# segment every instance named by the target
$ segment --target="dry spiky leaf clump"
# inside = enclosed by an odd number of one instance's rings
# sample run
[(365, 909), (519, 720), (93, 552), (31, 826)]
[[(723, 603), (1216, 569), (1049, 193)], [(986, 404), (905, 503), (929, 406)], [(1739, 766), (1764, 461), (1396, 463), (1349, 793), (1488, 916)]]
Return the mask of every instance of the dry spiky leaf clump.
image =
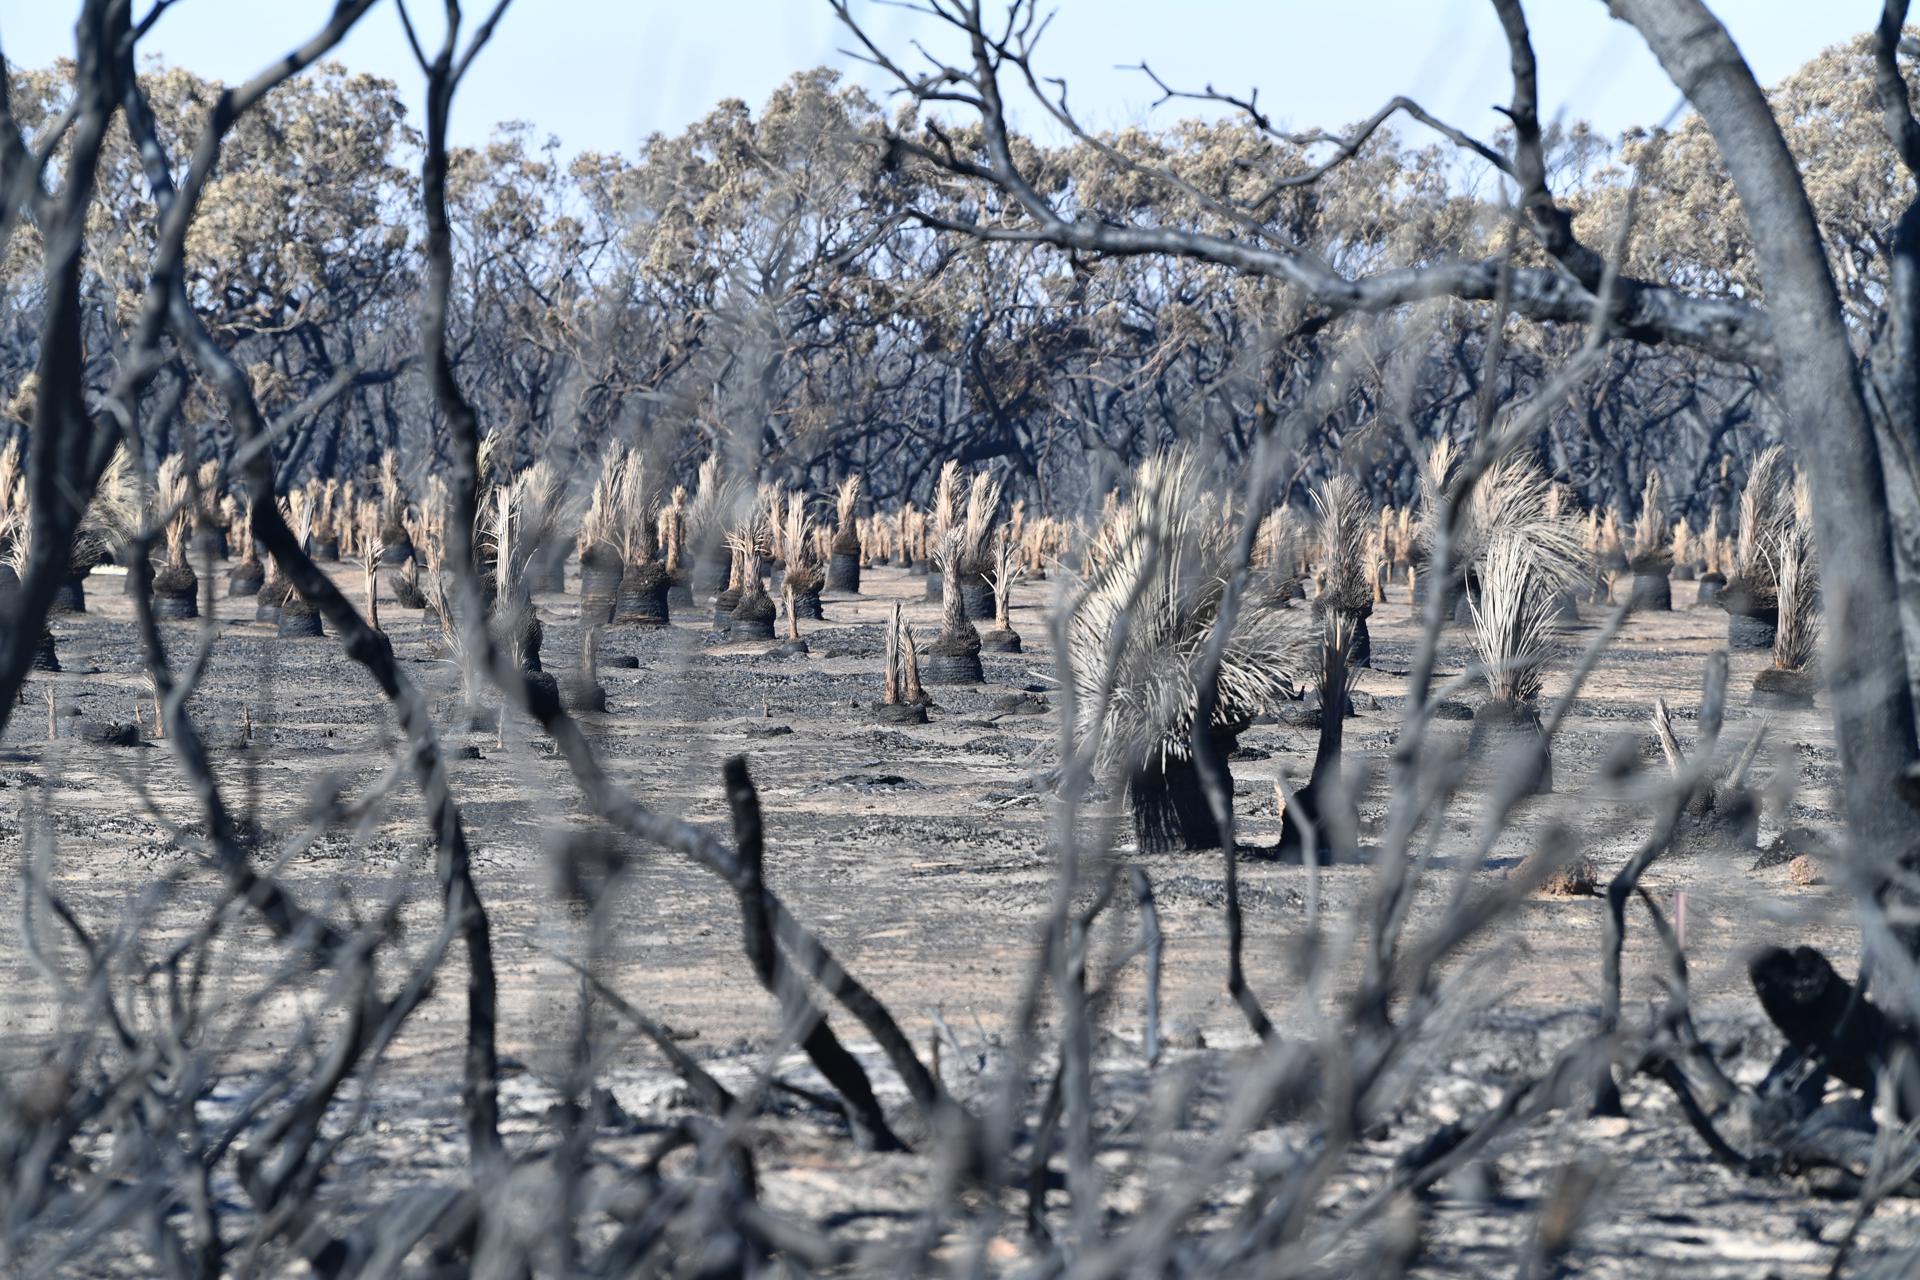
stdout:
[(993, 628), (981, 637), (982, 650), (994, 652), (1020, 652), (1021, 638), (1013, 628), (1010, 614), (1012, 589), (1025, 575), (1020, 548), (1011, 527), (1002, 527), (995, 536), (986, 579), (993, 596)]
[(1820, 618), (1820, 575), (1814, 537), (1809, 492), (1803, 476), (1794, 482), (1790, 518), (1777, 531), (1773, 545), (1766, 554), (1775, 584), (1776, 612), (1771, 664), (1756, 675), (1755, 692), (1779, 703), (1810, 707), (1814, 697), (1815, 681), (1811, 668), (1816, 655)]
[[(1218, 517), (1223, 504), (1203, 487), (1194, 455), (1182, 452), (1150, 458), (1135, 470), (1128, 492), (1093, 535), (1086, 577), (1073, 586), (1069, 642), (1077, 709), (1076, 738), (1096, 745), (1100, 762), (1125, 777), (1136, 834), (1144, 850), (1217, 847), (1220, 835), (1191, 755), (1191, 730), (1198, 701), (1201, 658), (1220, 609), (1231, 566), (1232, 540)], [(1210, 730), (1226, 749), (1253, 718), (1290, 698), (1309, 665), (1315, 627), (1303, 611), (1281, 610), (1265, 593), (1247, 593), (1227, 633)]]
[(790, 609), (795, 618), (822, 619), (821, 593), (827, 582), (816, 543), (816, 527), (808, 513), (805, 496), (798, 490), (787, 493), (783, 506), (776, 497), (777, 514), (771, 526), (774, 555), (784, 564), (783, 592), (791, 595)]
[(1343, 620), (1349, 665), (1365, 667), (1370, 659), (1370, 642), (1366, 621), (1372, 612), (1379, 555), (1374, 549), (1375, 521), (1364, 493), (1351, 475), (1335, 474), (1311, 493), (1316, 517), (1314, 548), (1316, 562), (1314, 612), (1329, 624), (1335, 616)]
[(1772, 612), (1778, 597), (1777, 564), (1774, 553), (1793, 518), (1793, 469), (1782, 446), (1774, 445), (1761, 452), (1751, 466), (1739, 500), (1728, 581), (1720, 603), (1731, 612), (1755, 616)]
[(1671, 609), (1670, 573), (1675, 562), (1674, 536), (1665, 514), (1663, 481), (1658, 470), (1650, 470), (1643, 485), (1638, 512), (1631, 527), (1626, 549), (1627, 565), (1633, 576), (1629, 604), (1636, 611), (1655, 611)]
[(1488, 469), (1476, 488), (1495, 491), (1475, 494), (1476, 506), (1505, 513), (1477, 558), (1476, 590), (1468, 596), (1473, 644), (1490, 697), (1475, 715), (1475, 745), (1481, 749), (1538, 748), (1541, 765), (1531, 789), (1544, 792), (1552, 787), (1537, 705), (1546, 665), (1557, 652), (1566, 596), (1586, 575), (1582, 525), (1564, 514), (1553, 498), (1551, 482), (1534, 464), (1507, 460)]

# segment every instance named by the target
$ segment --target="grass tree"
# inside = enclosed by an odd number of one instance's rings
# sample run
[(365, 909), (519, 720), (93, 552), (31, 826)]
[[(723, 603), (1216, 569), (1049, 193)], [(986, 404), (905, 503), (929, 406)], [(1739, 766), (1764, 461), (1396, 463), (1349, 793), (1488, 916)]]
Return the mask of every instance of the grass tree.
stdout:
[(1670, 574), (1675, 562), (1675, 546), (1672, 530), (1666, 518), (1663, 484), (1659, 471), (1650, 469), (1641, 493), (1640, 507), (1632, 526), (1626, 553), (1627, 567), (1632, 576), (1629, 604), (1636, 611), (1658, 611), (1671, 609)]
[(199, 616), (197, 598), (198, 578), (189, 561), (188, 552), (195, 508), (193, 485), (182, 456), (175, 453), (164, 459), (156, 472), (155, 493), (155, 515), (162, 523), (164, 550), (163, 564), (154, 576), (152, 606), (155, 617), (164, 620), (186, 620)]
[(407, 520), (409, 497), (400, 473), (399, 459), (396, 450), (388, 449), (382, 453), (378, 463), (377, 486), (381, 515), (381, 536), (385, 564), (400, 565), (414, 558), (415, 548)]
[(663, 562), (670, 578), (669, 606), (691, 608), (695, 603), (687, 557), (687, 522), (688, 492), (684, 485), (675, 485), (668, 502), (662, 507), (659, 518), (659, 535)]
[(1772, 547), (1766, 551), (1775, 585), (1776, 616), (1771, 662), (1754, 677), (1755, 697), (1783, 705), (1806, 707), (1813, 705), (1816, 682), (1813, 669), (1819, 635), (1820, 601), (1819, 567), (1805, 480), (1795, 480), (1789, 518), (1776, 531)]
[(558, 593), (564, 589), (564, 565), (567, 547), (561, 529), (565, 493), (558, 471), (547, 458), (538, 459), (515, 476), (511, 483), (517, 528), (515, 542), (518, 572), (528, 593)]
[(1010, 611), (1012, 589), (1024, 575), (1021, 553), (1011, 528), (1003, 527), (995, 535), (988, 570), (988, 582), (993, 598), (993, 628), (981, 636), (982, 651), (997, 652), (1020, 652), (1022, 641), (1012, 625)]
[(1356, 799), (1342, 778), (1343, 737), (1353, 669), (1349, 659), (1356, 645), (1352, 632), (1358, 621), (1352, 614), (1332, 609), (1323, 616), (1314, 657), (1316, 689), (1320, 699), (1315, 756), (1307, 784), (1289, 796), (1284, 787), (1277, 788), (1282, 809), (1281, 848), (1324, 860), (1337, 845), (1350, 845), (1357, 838), (1358, 816)]
[(764, 585), (765, 534), (762, 523), (757, 518), (744, 524), (729, 535), (728, 544), (737, 567), (739, 596), (729, 611), (729, 636), (735, 640), (771, 640), (774, 636), (775, 606)]
[(379, 510), (375, 503), (361, 503), (356, 516), (355, 550), (361, 565), (363, 577), (363, 592), (368, 626), (375, 631), (381, 630), (379, 614), (379, 569), (383, 551)]
[[(0, 617), (11, 618), (16, 616), (22, 580), (27, 571), (31, 549), (31, 526), (23, 504), (10, 506), (7, 502), (7, 489), (0, 486)], [(58, 672), (61, 668), (57, 654), (57, 644), (50, 625), (43, 621), (40, 636), (31, 657), (31, 669), (43, 672)], [(22, 487), (14, 492), (22, 496), (26, 490)]]
[(993, 617), (994, 599), (990, 578), (993, 567), (993, 530), (1001, 493), (1001, 485), (988, 471), (975, 473), (969, 485), (964, 517), (960, 526), (963, 536), (959, 556), (959, 582), (962, 599), (968, 618), (977, 623), (989, 621)]
[[(1127, 494), (1115, 505), (1089, 543), (1085, 575), (1074, 590), (1068, 633), (1078, 741), (1095, 745), (1102, 766), (1123, 778), (1135, 833), (1143, 852), (1218, 847), (1220, 832), (1191, 753), (1199, 673), (1232, 570), (1233, 541), (1218, 518), (1218, 502), (1204, 490), (1193, 455), (1183, 452), (1153, 457), (1136, 468)], [(1304, 610), (1283, 610), (1267, 593), (1248, 593), (1232, 616), (1220, 660), (1214, 713), (1206, 727), (1223, 761), (1253, 718), (1289, 699), (1309, 662), (1314, 629)]]
[(920, 685), (916, 650), (910, 626), (905, 621), (903, 603), (896, 601), (891, 605), (883, 652), (883, 683), (881, 700), (872, 707), (873, 717), (884, 723), (903, 724), (926, 723), (927, 719), (926, 699)]
[[(1651, 721), (1655, 739), (1665, 760), (1670, 777), (1677, 781), (1699, 767), (1699, 775), (1692, 781), (1675, 835), (1677, 848), (1707, 851), (1751, 850), (1757, 842), (1761, 801), (1758, 791), (1748, 785), (1748, 776), (1768, 727), (1762, 719), (1740, 752), (1727, 759), (1691, 760), (1674, 730), (1672, 713), (1664, 697), (1653, 701)], [(1718, 736), (1717, 724), (1712, 733), (1701, 735), (1704, 742)]]
[(576, 538), (580, 567), (581, 589), (580, 618), (583, 626), (596, 626), (611, 620), (625, 568), (617, 532), (624, 482), (626, 458), (623, 449), (613, 445), (603, 455)]
[(250, 503), (228, 498), (224, 505), (227, 521), (227, 540), (231, 555), (228, 573), (228, 596), (238, 598), (258, 596), (265, 578), (265, 571), (259, 557), (258, 546), (254, 538), (252, 508)]
[(1731, 555), (1729, 541), (1722, 528), (1721, 513), (1717, 507), (1710, 513), (1706, 529), (1699, 535), (1697, 556), (1699, 565), (1696, 604), (1714, 603), (1726, 585)]
[(1729, 613), (1728, 636), (1730, 649), (1763, 650), (1773, 647), (1779, 608), (1779, 591), (1777, 550), (1794, 518), (1794, 475), (1784, 449), (1776, 444), (1761, 452), (1752, 463), (1740, 496), (1728, 579), (1716, 600)]
[(1474, 715), (1473, 744), (1477, 750), (1508, 755), (1521, 751), (1538, 755), (1539, 769), (1528, 781), (1535, 792), (1552, 790), (1551, 762), (1538, 705), (1546, 667), (1556, 653), (1563, 621), (1562, 598), (1583, 576), (1582, 531), (1573, 519), (1551, 517), (1550, 481), (1529, 463), (1506, 463), (1490, 468), (1475, 489), (1505, 489), (1489, 496), (1488, 508), (1505, 513), (1476, 555), (1478, 590), (1468, 597), (1473, 645), (1489, 696)]
[(835, 497), (836, 524), (826, 577), (826, 588), (839, 593), (857, 594), (860, 588), (861, 544), (855, 513), (861, 480), (858, 473), (847, 476), (841, 483)]
[(822, 618), (821, 596), (826, 580), (815, 543), (813, 522), (808, 514), (804, 495), (797, 490), (788, 493), (771, 527), (774, 553), (784, 564), (783, 595), (789, 598), (789, 610), (794, 616), (817, 620)]
[(615, 482), (611, 535), (623, 567), (611, 617), (614, 623), (653, 628), (665, 627), (669, 622), (669, 595), (672, 583), (660, 553), (657, 522), (660, 488), (658, 478), (638, 448), (625, 451)]
[[(1256, 562), (1263, 571), (1266, 593), (1274, 603), (1284, 608), (1304, 594), (1304, 549), (1308, 540), (1307, 531), (1298, 512), (1288, 506), (1278, 506), (1265, 515), (1256, 534), (1255, 552)], [(1110, 508), (1103, 518), (1111, 520), (1113, 512)]]
[[(314, 638), (324, 635), (321, 615), (287, 578), (278, 574), (278, 564), (275, 575), (270, 577), (260, 596), (261, 608), (271, 609), (278, 637), (285, 639)], [(312, 497), (295, 488), (288, 496), (289, 525), (302, 548), (310, 545), (314, 526), (315, 512)]]
[(948, 534), (960, 526), (962, 485), (959, 461), (950, 458), (943, 464), (936, 478), (933, 504), (929, 518), (925, 523), (923, 556), (929, 569), (925, 591), (929, 599), (941, 599), (945, 590), (945, 576), (939, 562)]
[(524, 676), (531, 682), (548, 686), (548, 691), (557, 694), (557, 679), (544, 670), (541, 655), (545, 631), (522, 571), (527, 559), (518, 546), (523, 536), (520, 506), (513, 486), (504, 484), (494, 487), (489, 511), (485, 513), (482, 548), (494, 564), (495, 586), (490, 619), (494, 632)]
[(722, 477), (721, 458), (714, 452), (699, 464), (693, 495), (687, 503), (682, 554), (691, 560), (689, 590), (695, 601), (706, 602), (729, 585), (732, 563), (726, 537), (738, 520), (737, 509), (745, 487), (737, 477)]
[(337, 562), (340, 557), (341, 527), (341, 493), (339, 480), (333, 476), (323, 480), (317, 479), (310, 481), (307, 488), (314, 515), (312, 541), (312, 554), (318, 561)]
[(935, 557), (942, 577), (942, 630), (929, 647), (924, 672), (927, 682), (937, 684), (975, 684), (983, 682), (984, 674), (980, 659), (981, 639), (967, 608), (962, 591), (967, 549), (966, 532), (962, 526), (948, 529)]
[(1314, 615), (1330, 630), (1337, 621), (1347, 649), (1347, 666), (1364, 668), (1370, 661), (1370, 639), (1367, 624), (1374, 602), (1374, 576), (1370, 549), (1375, 521), (1364, 492), (1350, 475), (1336, 473), (1311, 492), (1316, 519), (1314, 543), (1315, 573)]

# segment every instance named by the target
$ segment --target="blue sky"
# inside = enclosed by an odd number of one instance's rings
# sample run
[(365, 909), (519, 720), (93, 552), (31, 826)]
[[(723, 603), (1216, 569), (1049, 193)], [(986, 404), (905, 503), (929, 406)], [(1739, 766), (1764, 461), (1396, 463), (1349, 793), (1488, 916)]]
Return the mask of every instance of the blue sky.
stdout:
[[(1293, 127), (1347, 124), (1402, 91), (1462, 127), (1485, 135), (1500, 123), (1490, 106), (1508, 97), (1505, 46), (1487, 0), (1055, 0), (1056, 18), (1042, 45), (1041, 71), (1067, 77), (1077, 110), (1097, 127), (1172, 120), (1194, 108), (1152, 105), (1155, 93), (1139, 72), (1120, 69), (1145, 59), (1170, 82), (1242, 92), (1258, 86), (1262, 107)], [(756, 104), (792, 70), (826, 63), (879, 87), (882, 81), (844, 56), (851, 42), (823, 0), (515, 0), (456, 103), (455, 141), (479, 142), (497, 120), (524, 120), (560, 138), (566, 150), (628, 150), (649, 131), (676, 131), (728, 95)], [(1543, 114), (1590, 119), (1607, 132), (1663, 119), (1678, 97), (1631, 30), (1608, 17), (1603, 0), (1533, 0), (1528, 6), (1542, 73)], [(143, 47), (204, 75), (237, 81), (290, 47), (319, 24), (332, 0), (178, 0)], [(1877, 0), (1719, 0), (1715, 5), (1764, 83), (1776, 80), (1823, 48), (1872, 25)], [(0, 48), (16, 64), (41, 65), (71, 50), (72, 0), (0, 0)], [(418, 114), (418, 79), (391, 0), (370, 13), (337, 52), (341, 62), (396, 80)], [(894, 7), (855, 0), (872, 32), (904, 55), (915, 36), (938, 40), (938, 25)], [(437, 33), (440, 4), (414, 0), (415, 17)], [(1028, 109), (1018, 120), (1037, 126), (1037, 112)]]

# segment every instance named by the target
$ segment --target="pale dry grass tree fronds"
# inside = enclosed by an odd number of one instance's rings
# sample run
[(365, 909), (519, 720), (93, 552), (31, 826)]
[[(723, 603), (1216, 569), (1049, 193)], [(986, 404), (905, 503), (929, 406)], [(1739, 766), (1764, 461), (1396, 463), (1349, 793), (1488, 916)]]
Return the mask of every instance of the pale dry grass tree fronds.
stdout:
[(26, 494), (22, 450), (20, 440), (9, 440), (0, 451), (0, 515), (18, 514), (24, 512)]
[(1561, 598), (1579, 576), (1580, 535), (1569, 523), (1501, 533), (1493, 538), (1480, 565), (1479, 590), (1469, 598), (1474, 648), (1482, 668), (1491, 700), (1509, 704), (1534, 703), (1541, 690), (1544, 667), (1555, 654), (1562, 621)]
[(1782, 446), (1774, 445), (1762, 451), (1753, 462), (1739, 500), (1729, 583), (1738, 579), (1745, 594), (1757, 604), (1770, 604), (1777, 596), (1773, 551), (1793, 517), (1793, 469)]
[(884, 641), (884, 661), (882, 705), (898, 705), (901, 701), (901, 674), (900, 670), (902, 651), (903, 607), (898, 600), (892, 604)]
[(1700, 540), (1700, 556), (1704, 564), (1705, 572), (1718, 574), (1723, 580), (1728, 572), (1730, 556), (1727, 539), (1722, 527), (1721, 513), (1717, 507), (1710, 513), (1707, 526)]
[(555, 563), (564, 557), (561, 524), (565, 493), (558, 471), (546, 458), (536, 460), (514, 477), (510, 486), (518, 530), (516, 570), (523, 572), (538, 559), (544, 564)]
[(736, 584), (740, 597), (732, 612), (735, 618), (751, 617), (771, 620), (775, 610), (764, 586), (766, 530), (756, 511), (755, 516), (728, 534), (726, 544), (733, 557), (737, 575)]
[(838, 487), (835, 498), (836, 524), (833, 548), (837, 555), (860, 555), (860, 547), (858, 531), (854, 518), (862, 477), (856, 472), (847, 476)]
[(195, 518), (198, 525), (207, 529), (224, 526), (224, 498), (219, 487), (221, 467), (218, 459), (209, 458), (197, 469), (194, 488), (196, 505)]
[(1777, 617), (1771, 665), (1779, 671), (1805, 672), (1814, 659), (1819, 633), (1819, 572), (1810, 512), (1805, 501), (1805, 481), (1797, 480), (1793, 516), (1777, 534), (1769, 560), (1777, 591)]
[(253, 510), (251, 501), (236, 501), (229, 499), (232, 504), (228, 516), (228, 525), (230, 549), (236, 548), (240, 565), (258, 565), (258, 550), (253, 534)]
[(996, 632), (1011, 634), (1010, 604), (1013, 587), (1024, 575), (1020, 549), (1010, 527), (999, 530), (995, 537), (993, 551), (987, 576), (994, 598), (995, 613), (994, 626)]
[(401, 480), (399, 459), (396, 450), (389, 448), (381, 453), (378, 464), (376, 481), (383, 526), (389, 530), (401, 527), (408, 498)]
[(0, 564), (4, 564), (18, 580), (25, 577), (30, 556), (31, 525), (26, 512), (11, 510), (0, 514)]
[(943, 578), (942, 613), (942, 639), (949, 637), (963, 638), (971, 636), (977, 640), (977, 631), (967, 615), (961, 591), (961, 584), (967, 550), (966, 531), (962, 526), (948, 529), (936, 553), (936, 561)]
[(1298, 511), (1283, 505), (1274, 508), (1263, 517), (1255, 536), (1255, 564), (1265, 572), (1269, 588), (1282, 600), (1290, 599), (1298, 592), (1302, 579), (1300, 568), (1308, 538), (1308, 530)]
[(698, 470), (694, 494), (687, 504), (683, 541), (683, 549), (697, 560), (727, 555), (726, 535), (741, 521), (740, 507), (748, 494), (747, 482), (739, 476), (722, 476), (720, 456), (715, 452), (704, 459)]
[(826, 582), (822, 568), (821, 533), (809, 513), (805, 495), (798, 489), (788, 494), (778, 519), (772, 527), (775, 553), (786, 565), (784, 580), (786, 587), (798, 595), (817, 597)]
[(1001, 494), (1001, 483), (988, 472), (982, 471), (975, 474), (969, 487), (964, 524), (964, 544), (961, 555), (961, 568), (964, 576), (976, 579), (984, 578), (989, 568), (992, 529)]
[(494, 580), (496, 599), (505, 600), (512, 596), (519, 582), (515, 561), (515, 511), (511, 486), (495, 486), (491, 492), (491, 510), (485, 513), (486, 525), (484, 544), (490, 551), (494, 564)]
[(960, 463), (954, 459), (949, 459), (942, 464), (936, 481), (932, 517), (928, 531), (929, 539), (929, 554), (934, 553), (960, 517)]
[(627, 450), (622, 461), (613, 515), (613, 536), (623, 563), (627, 565), (643, 565), (653, 563), (658, 552), (655, 516), (658, 496), (658, 483), (641, 450), (633, 448)]
[(1364, 492), (1350, 475), (1336, 473), (1311, 492), (1316, 517), (1314, 551), (1317, 567), (1318, 605), (1354, 616), (1371, 610), (1372, 594), (1368, 570), (1368, 544), (1374, 521)]
[(902, 621), (900, 634), (901, 696), (904, 702), (911, 704), (923, 704), (929, 700), (922, 686), (917, 644), (911, 625)]
[(1053, 530), (1048, 521), (1040, 520), (1030, 524), (1020, 540), (1020, 552), (1024, 571), (1030, 576), (1044, 573), (1047, 562), (1053, 555)]
[(80, 576), (115, 559), (125, 559), (142, 526), (142, 500), (132, 460), (123, 444), (117, 445), (75, 533), (70, 560), (71, 571)]
[(337, 543), (339, 536), (339, 513), (336, 508), (339, 496), (339, 482), (336, 478), (330, 477), (313, 488), (314, 522), (314, 535), (317, 541)]
[(913, 503), (909, 500), (903, 503), (895, 517), (897, 542), (899, 549), (902, 566), (908, 568), (917, 557), (917, 543), (915, 532), (918, 513)]
[(363, 588), (366, 604), (368, 625), (375, 630), (380, 630), (378, 580), (380, 563), (385, 549), (381, 531), (382, 523), (378, 503), (363, 500), (359, 506), (356, 521), (356, 548), (363, 575)]
[(289, 525), (303, 549), (307, 548), (313, 533), (315, 518), (312, 499), (308, 493), (300, 489), (294, 489), (287, 494)]
[[(1431, 560), (1439, 530), (1438, 523), (1445, 508), (1454, 501), (1461, 460), (1460, 450), (1449, 435), (1440, 435), (1431, 446), (1419, 469), (1417, 499), (1418, 514), (1412, 542), (1409, 548), (1412, 564), (1422, 568)], [(1457, 566), (1460, 557), (1455, 555), (1449, 558)]]
[(688, 492), (684, 485), (676, 485), (672, 491), (669, 502), (661, 512), (660, 535), (665, 565), (670, 573), (678, 575), (685, 567), (686, 512), (688, 501)]
[(156, 514), (163, 522), (162, 531), (165, 548), (165, 565), (173, 571), (188, 570), (187, 551), (194, 513), (190, 478), (180, 455), (174, 454), (163, 460), (156, 474)]
[(1645, 575), (1665, 573), (1671, 568), (1676, 558), (1671, 527), (1667, 521), (1664, 503), (1664, 485), (1660, 472), (1650, 468), (1641, 493), (1639, 509), (1631, 527), (1627, 551), (1627, 563), (1634, 573)]
[(590, 493), (587, 507), (582, 516), (577, 543), (583, 562), (589, 563), (620, 556), (616, 532), (625, 466), (625, 453), (619, 446), (611, 446), (603, 455)]
[(1364, 555), (1364, 567), (1370, 590), (1370, 604), (1375, 607), (1385, 604), (1387, 600), (1386, 589), (1390, 577), (1393, 558), (1390, 543), (1391, 531), (1384, 527), (1370, 532), (1367, 538)]

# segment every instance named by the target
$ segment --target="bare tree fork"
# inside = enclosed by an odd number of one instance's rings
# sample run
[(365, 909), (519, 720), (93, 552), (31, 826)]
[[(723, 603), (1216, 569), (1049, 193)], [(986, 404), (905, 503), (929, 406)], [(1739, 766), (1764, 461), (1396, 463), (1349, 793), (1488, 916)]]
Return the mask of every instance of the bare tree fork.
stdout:
[[(1014, 0), (1002, 31), (988, 31), (979, 5), (959, 0), (929, 0), (911, 7), (963, 32), (971, 47), (971, 66), (938, 63), (925, 76), (908, 73), (855, 21), (845, 0), (833, 0), (835, 10), (865, 51), (862, 57), (887, 72), (916, 104), (970, 107), (980, 118), (985, 162), (965, 156), (937, 126), (929, 127), (930, 144), (890, 131), (886, 146), (1011, 197), (1024, 221), (1001, 223), (959, 219), (916, 207), (911, 216), (922, 225), (992, 241), (1051, 244), (1073, 251), (1116, 256), (1163, 255), (1194, 258), (1288, 283), (1307, 301), (1332, 314), (1382, 312), (1435, 297), (1490, 302), (1500, 290), (1503, 269), (1499, 258), (1390, 269), (1350, 279), (1308, 246), (1254, 243), (1175, 227), (1143, 227), (1069, 217), (1047, 201), (1016, 163), (1006, 122), (1001, 76), (1008, 66), (1037, 81), (1027, 67), (1044, 24), (1035, 24), (1035, 0)], [(1632, 340), (1693, 347), (1724, 358), (1771, 368), (1777, 358), (1767, 313), (1753, 305), (1699, 297), (1644, 281), (1623, 278), (1609, 307), (1608, 322)], [(1530, 319), (1585, 323), (1595, 299), (1582, 274), (1597, 281), (1597, 255), (1583, 251), (1548, 203), (1532, 209), (1567, 258), (1558, 267), (1513, 268), (1509, 287), (1513, 311)], [(1485, 160), (1488, 149), (1445, 127), (1439, 132)], [(1066, 115), (1062, 94), (1037, 96), (1057, 118)], [(1495, 166), (1526, 184), (1525, 160)], [(1125, 167), (1151, 177), (1170, 179), (1165, 171), (1128, 161)], [(1516, 87), (1515, 105), (1530, 107), (1533, 94)], [(1222, 94), (1186, 94), (1240, 105)], [(1309, 175), (1316, 180), (1336, 167), (1328, 163)], [(1516, 2), (1512, 15), (1525, 35)]]
[[(1868, 860), (1890, 858), (1910, 866), (1920, 862), (1915, 809), (1899, 783), (1920, 757), (1909, 676), (1899, 610), (1889, 487), (1821, 235), (1799, 174), (1764, 93), (1726, 30), (1699, 0), (1613, 0), (1612, 11), (1634, 27), (1707, 125), (1737, 191), (1753, 238), (1776, 343), (1796, 356), (1776, 369), (1780, 397), (1788, 412), (1789, 436), (1810, 480), (1819, 550), (1824, 562), (1849, 566), (1845, 583), (1833, 583), (1825, 594), (1828, 669), (1848, 834)], [(1895, 146), (1904, 153), (1909, 131), (1902, 125)]]
[(811, 1060), (846, 1103), (846, 1115), (857, 1143), (867, 1149), (887, 1151), (907, 1149), (891, 1128), (863, 1068), (839, 1040), (824, 1015), (814, 1008), (802, 985), (790, 972), (778, 943), (768, 909), (763, 870), (764, 831), (757, 793), (742, 758), (735, 756), (723, 765), (723, 778), (734, 829), (736, 855), (743, 875), (735, 887), (742, 919), (744, 948), (750, 965), (763, 987), (783, 1002), (783, 1017), (805, 1029), (800, 1043)]

